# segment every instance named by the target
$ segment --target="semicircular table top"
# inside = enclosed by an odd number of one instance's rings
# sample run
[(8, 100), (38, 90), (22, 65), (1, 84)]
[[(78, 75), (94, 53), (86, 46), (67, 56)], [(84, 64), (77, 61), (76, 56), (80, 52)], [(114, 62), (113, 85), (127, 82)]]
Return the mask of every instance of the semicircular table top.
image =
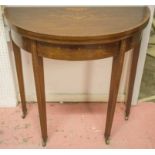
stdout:
[(11, 7), (7, 7), (4, 11), (6, 17), (11, 28), (11, 33), (10, 33), (14, 54), (20, 93), (22, 103), (23, 119), (27, 113), (22, 66), (22, 61), (20, 47), (32, 54), (32, 61), (37, 98), (41, 129), (42, 139), (42, 145), (46, 146), (47, 136), (46, 105), (43, 58), (48, 58), (62, 60), (80, 61), (85, 60), (95, 60), (109, 57), (113, 57), (111, 79), (110, 84), (109, 97), (106, 120), (104, 136), (106, 144), (109, 144), (109, 139), (111, 132), (115, 110), (119, 88), (124, 62), (125, 52), (132, 48), (132, 52), (131, 65), (129, 73), (128, 88), (126, 98), (125, 119), (128, 119), (130, 112), (132, 98), (135, 78), (136, 76), (137, 64), (139, 56), (141, 40), (141, 35), (142, 31), (148, 23), (150, 15), (150, 10), (146, 7), (26, 7), (15, 8)]
[(85, 38), (105, 38), (111, 36), (119, 37), (128, 34), (133, 33), (138, 30), (140, 30), (148, 23), (150, 13), (148, 7), (6, 7), (5, 10), (5, 16), (7, 17), (9, 24), (13, 27), (18, 31), (23, 32), (21, 33), (28, 32), (32, 36), (38, 36), (40, 37), (45, 36), (54, 38), (59, 39), (74, 39), (79, 40)]

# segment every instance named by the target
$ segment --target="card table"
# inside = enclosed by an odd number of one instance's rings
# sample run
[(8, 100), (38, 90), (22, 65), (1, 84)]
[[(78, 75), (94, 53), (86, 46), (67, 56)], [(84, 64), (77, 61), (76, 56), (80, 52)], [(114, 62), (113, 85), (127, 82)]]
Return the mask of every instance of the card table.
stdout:
[(43, 147), (46, 145), (47, 137), (46, 103), (45, 96), (44, 71), (43, 62), (43, 58), (47, 58), (70, 61), (79, 61), (103, 59), (109, 57), (113, 58), (108, 106), (107, 113), (105, 130), (104, 135), (106, 144), (109, 144), (109, 139), (111, 131), (114, 115), (121, 76), (125, 53), (131, 49), (132, 49), (132, 59), (129, 76), (129, 83), (125, 112), (125, 119), (127, 120), (129, 116), (133, 91), (134, 82), (137, 68), (137, 63), (139, 56), (139, 52), (143, 30), (147, 26), (150, 16), (150, 10), (146, 7), (133, 7), (128, 7), (6, 7), (4, 10), (4, 15), (10, 27), (10, 33), (14, 54), (17, 74), (22, 107), (23, 117), (24, 119), (27, 113), (25, 93), (24, 89), (23, 70), (22, 72), (21, 48), (32, 54), (32, 59), (34, 76), (38, 107), (40, 121), (42, 140)]

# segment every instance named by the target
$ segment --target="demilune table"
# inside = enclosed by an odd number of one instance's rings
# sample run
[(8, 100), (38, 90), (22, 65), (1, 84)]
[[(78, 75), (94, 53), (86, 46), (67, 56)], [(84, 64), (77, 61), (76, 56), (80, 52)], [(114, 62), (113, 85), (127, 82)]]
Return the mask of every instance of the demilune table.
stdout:
[(43, 146), (46, 146), (47, 136), (47, 131), (45, 89), (44, 78), (43, 57), (47, 58), (72, 61), (92, 60), (101, 59), (109, 57), (113, 57), (110, 90), (107, 114), (105, 133), (104, 132), (105, 141), (108, 145), (115, 110), (119, 86), (122, 70), (125, 52), (132, 49), (132, 60), (129, 78), (129, 84), (126, 104), (125, 119), (128, 119), (130, 111), (134, 83), (141, 40), (141, 35), (143, 30), (149, 21), (150, 13), (149, 9), (146, 7), (5, 7), (4, 14), (9, 24), (11, 29), (10, 35), (11, 37), (15, 60), (20, 93), (23, 116), (25, 118), (27, 112), (23, 77), (22, 64), (20, 48), (24, 49), (32, 54), (32, 58), (33, 68), (37, 98)]

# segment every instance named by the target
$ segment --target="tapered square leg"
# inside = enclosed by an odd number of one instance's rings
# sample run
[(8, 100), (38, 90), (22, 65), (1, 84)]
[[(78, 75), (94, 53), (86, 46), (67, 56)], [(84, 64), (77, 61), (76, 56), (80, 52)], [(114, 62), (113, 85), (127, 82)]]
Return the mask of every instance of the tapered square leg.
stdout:
[(109, 140), (111, 131), (113, 120), (114, 115), (117, 99), (117, 98), (119, 87), (120, 80), (123, 66), (124, 59), (124, 55), (126, 48), (126, 40), (122, 40), (124, 41), (121, 41), (120, 47), (120, 51), (113, 57), (112, 72), (111, 77), (110, 90), (108, 106), (106, 119), (106, 123), (105, 134), (104, 133), (105, 139), (105, 143), (108, 144), (109, 144), (110, 138)]
[(22, 66), (21, 53), (20, 49), (12, 40), (13, 53), (14, 51), (15, 64), (17, 73), (17, 77), (19, 86), (20, 98), (21, 98), (22, 112), (22, 118), (26, 118), (25, 117), (27, 113), (26, 102), (25, 95), (24, 84), (23, 73)]
[(132, 52), (132, 60), (130, 69), (129, 84), (127, 96), (127, 100), (125, 114), (125, 120), (129, 120), (128, 119), (130, 112), (132, 99), (133, 93), (134, 84), (136, 73), (137, 68), (137, 64), (139, 56), (141, 41), (140, 39), (135, 45), (135, 46)]
[(47, 126), (46, 111), (45, 94), (44, 76), (43, 62), (43, 58), (38, 56), (37, 52), (37, 48), (36, 43), (37, 42), (33, 41), (31, 46), (32, 56), (33, 67), (35, 82), (36, 91), (38, 106), (39, 115), (41, 128), (42, 140), (42, 145), (44, 146), (46, 145), (47, 137)]

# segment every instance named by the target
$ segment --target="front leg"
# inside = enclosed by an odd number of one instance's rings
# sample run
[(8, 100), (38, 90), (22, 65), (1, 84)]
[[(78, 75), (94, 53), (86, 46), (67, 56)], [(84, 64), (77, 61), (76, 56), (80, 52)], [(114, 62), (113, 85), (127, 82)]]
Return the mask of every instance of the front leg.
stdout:
[(37, 96), (38, 108), (40, 121), (42, 137), (42, 145), (44, 146), (46, 145), (47, 137), (47, 126), (46, 111), (46, 107), (45, 94), (44, 77), (43, 62), (43, 58), (39, 56), (38, 57), (37, 49), (37, 45), (35, 41), (32, 41), (31, 49), (32, 53), (32, 59), (34, 75), (36, 91)]
[(124, 59), (124, 55), (126, 48), (127, 41), (126, 40), (122, 40), (120, 46), (120, 51), (113, 57), (112, 72), (111, 76), (110, 91), (108, 106), (106, 120), (106, 125), (105, 132), (104, 137), (105, 135), (105, 140), (106, 144), (109, 144), (109, 139), (111, 131), (113, 120), (115, 110), (117, 99), (118, 92), (119, 88), (120, 81), (123, 65)]

